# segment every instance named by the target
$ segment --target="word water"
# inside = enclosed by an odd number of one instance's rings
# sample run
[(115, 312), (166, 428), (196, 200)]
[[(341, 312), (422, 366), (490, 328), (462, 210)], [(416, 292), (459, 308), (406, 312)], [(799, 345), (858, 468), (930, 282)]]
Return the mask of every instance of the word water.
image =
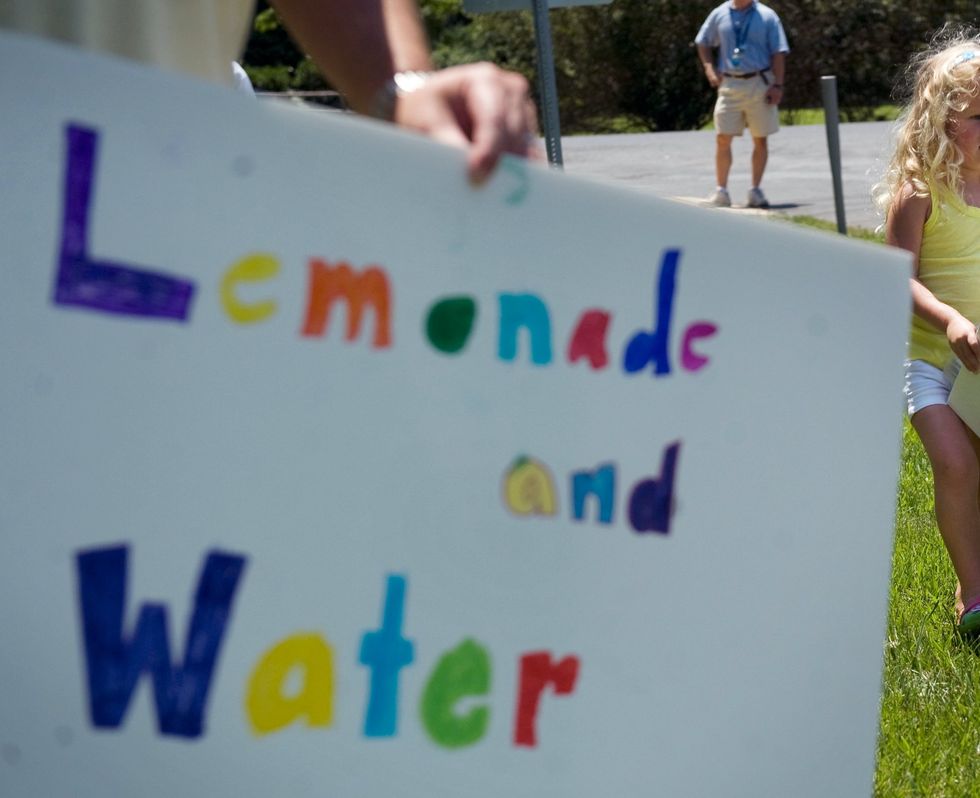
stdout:
[[(675, 476), (682, 442), (677, 441), (664, 448), (660, 476), (642, 479), (634, 484), (625, 505), (625, 514), (633, 530), (638, 534), (653, 533), (667, 535), (670, 531), (674, 502)], [(559, 510), (559, 500), (555, 482), (547, 465), (539, 460), (526, 456), (520, 456), (506, 469), (502, 479), (502, 491), (504, 506), (513, 514), (519, 516), (555, 516)], [(617, 467), (615, 463), (604, 463), (591, 470), (585, 469), (569, 473), (570, 515), (574, 521), (585, 521), (587, 501), (591, 498), (596, 511), (595, 516), (598, 524), (611, 525), (614, 521), (617, 485)]]
[[(146, 673), (151, 681), (160, 734), (196, 739), (204, 734), (207, 701), (247, 561), (243, 555), (212, 551), (205, 558), (191, 607), (182, 662), (174, 662), (168, 635), (168, 610), (163, 604), (145, 603), (140, 609), (131, 635), (125, 633), (128, 546), (82, 550), (76, 556), (90, 717), (95, 728), (121, 728), (139, 678)], [(336, 672), (333, 646), (319, 634), (292, 635), (270, 647), (258, 658), (244, 691), (244, 711), (252, 731), (261, 736), (301, 722), (314, 729), (332, 726)], [(450, 749), (473, 745), (488, 733), (492, 711), (486, 700), (492, 689), (491, 655), (481, 643), (469, 638), (441, 655), (429, 676), (419, 701), (420, 723), (434, 744)], [(369, 673), (363, 731), (366, 738), (387, 738), (398, 734), (399, 673), (415, 661), (415, 643), (402, 635), (408, 579), (401, 575), (388, 575), (379, 628), (362, 635), (358, 661)], [(549, 686), (556, 696), (569, 695), (575, 690), (580, 668), (580, 658), (571, 654), (556, 661), (548, 651), (532, 651), (520, 655), (512, 738), (514, 746), (537, 747), (536, 720), (543, 694)]]

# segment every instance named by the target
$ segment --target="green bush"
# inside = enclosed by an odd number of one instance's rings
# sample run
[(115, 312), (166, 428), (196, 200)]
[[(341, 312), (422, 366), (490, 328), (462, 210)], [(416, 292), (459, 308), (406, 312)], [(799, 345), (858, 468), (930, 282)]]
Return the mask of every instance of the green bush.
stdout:
[(245, 69), (256, 91), (283, 92), (291, 88), (293, 68), (284, 65), (270, 66), (255, 66), (245, 63)]

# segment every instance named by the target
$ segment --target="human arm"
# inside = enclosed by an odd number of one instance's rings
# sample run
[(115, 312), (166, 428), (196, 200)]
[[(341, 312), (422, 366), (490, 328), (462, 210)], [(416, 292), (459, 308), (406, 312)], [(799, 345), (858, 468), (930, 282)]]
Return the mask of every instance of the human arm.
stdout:
[[(435, 72), (416, 90), (396, 98), (392, 122), (431, 136), (436, 140), (465, 149), (470, 178), (477, 184), (487, 178), (503, 152), (534, 158), (542, 157), (537, 144), (537, 116), (526, 79), (520, 74), (503, 70), (489, 62), (451, 67)], [(415, 0), (383, 0), (387, 34), (392, 49), (395, 71), (426, 71), (432, 69), (429, 49)]]
[(887, 244), (904, 249), (912, 253), (914, 258), (911, 290), (914, 313), (936, 329), (945, 333), (951, 349), (967, 369), (974, 373), (980, 370), (980, 346), (974, 322), (966, 318), (951, 306), (941, 301), (918, 279), (919, 257), (924, 225), (931, 211), (931, 197), (916, 194), (910, 185), (906, 185), (898, 192), (889, 211), (885, 229), (885, 240)]
[(720, 78), (714, 69), (712, 48), (704, 44), (697, 44), (697, 48), (698, 56), (707, 79), (711, 86), (717, 88), (720, 84)]
[(540, 160), (542, 156), (537, 140), (537, 117), (526, 79), (519, 74), (503, 70), (487, 62), (450, 67), (433, 73), (418, 90), (399, 97), (395, 105), (393, 121), (402, 126), (431, 136), (435, 139), (466, 150), (469, 176), (474, 183), (481, 183), (492, 172), (501, 154), (508, 153)]
[[(347, 103), (357, 112), (368, 114), (375, 98), (396, 70), (386, 28), (385, 9), (382, 0), (322, 0), (316, 3), (305, 0), (272, 0), (292, 36), (335, 85), (344, 93)], [(431, 65), (424, 63), (417, 68), (428, 69)]]
[[(352, 109), (365, 114), (377, 113), (378, 98), (383, 96), (394, 73), (408, 71), (431, 72), (432, 62), (415, 0), (273, 0), (291, 33), (346, 97)], [(489, 64), (469, 64), (433, 72), (416, 90), (396, 96), (390, 109), (391, 121), (467, 151), (468, 172), (474, 183), (487, 177), (502, 153), (540, 157), (536, 139), (537, 120), (525, 78)]]
[(786, 52), (774, 52), (771, 57), (771, 72), (773, 76), (773, 81), (769, 84), (766, 94), (766, 102), (769, 104), (778, 105), (782, 100), (784, 91), (784, 87), (786, 56)]

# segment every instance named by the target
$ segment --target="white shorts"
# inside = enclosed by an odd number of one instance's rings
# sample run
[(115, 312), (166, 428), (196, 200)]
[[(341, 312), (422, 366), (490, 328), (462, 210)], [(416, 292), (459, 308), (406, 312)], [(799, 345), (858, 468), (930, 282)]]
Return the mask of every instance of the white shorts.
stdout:
[(961, 366), (960, 361), (954, 356), (944, 370), (922, 360), (905, 361), (905, 382), (904, 389), (909, 417), (929, 405), (947, 404), (952, 384)]

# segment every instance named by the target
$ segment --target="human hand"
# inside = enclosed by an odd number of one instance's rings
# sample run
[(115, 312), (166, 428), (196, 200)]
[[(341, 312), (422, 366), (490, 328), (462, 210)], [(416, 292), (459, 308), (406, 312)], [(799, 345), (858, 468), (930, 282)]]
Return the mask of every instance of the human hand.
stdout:
[(765, 95), (766, 103), (769, 104), (778, 105), (782, 98), (783, 94), (783, 88), (781, 84), (771, 84), (767, 90)]
[(947, 325), (946, 333), (949, 344), (954, 353), (968, 370), (975, 373), (980, 369), (980, 342), (978, 338), (976, 326), (961, 315), (957, 314)]
[(543, 154), (537, 141), (537, 116), (526, 79), (517, 73), (506, 71), (490, 63), (478, 63), (451, 67), (432, 73), (419, 88), (398, 97), (395, 104), (393, 121), (401, 126), (421, 132), (437, 140), (466, 150), (468, 174), (473, 183), (478, 184), (484, 181), (493, 170), (501, 154), (508, 153), (541, 160)]
[(704, 66), (705, 75), (709, 83), (713, 88), (717, 88), (720, 86), (721, 82), (720, 78), (714, 69), (712, 65), (709, 64)]

